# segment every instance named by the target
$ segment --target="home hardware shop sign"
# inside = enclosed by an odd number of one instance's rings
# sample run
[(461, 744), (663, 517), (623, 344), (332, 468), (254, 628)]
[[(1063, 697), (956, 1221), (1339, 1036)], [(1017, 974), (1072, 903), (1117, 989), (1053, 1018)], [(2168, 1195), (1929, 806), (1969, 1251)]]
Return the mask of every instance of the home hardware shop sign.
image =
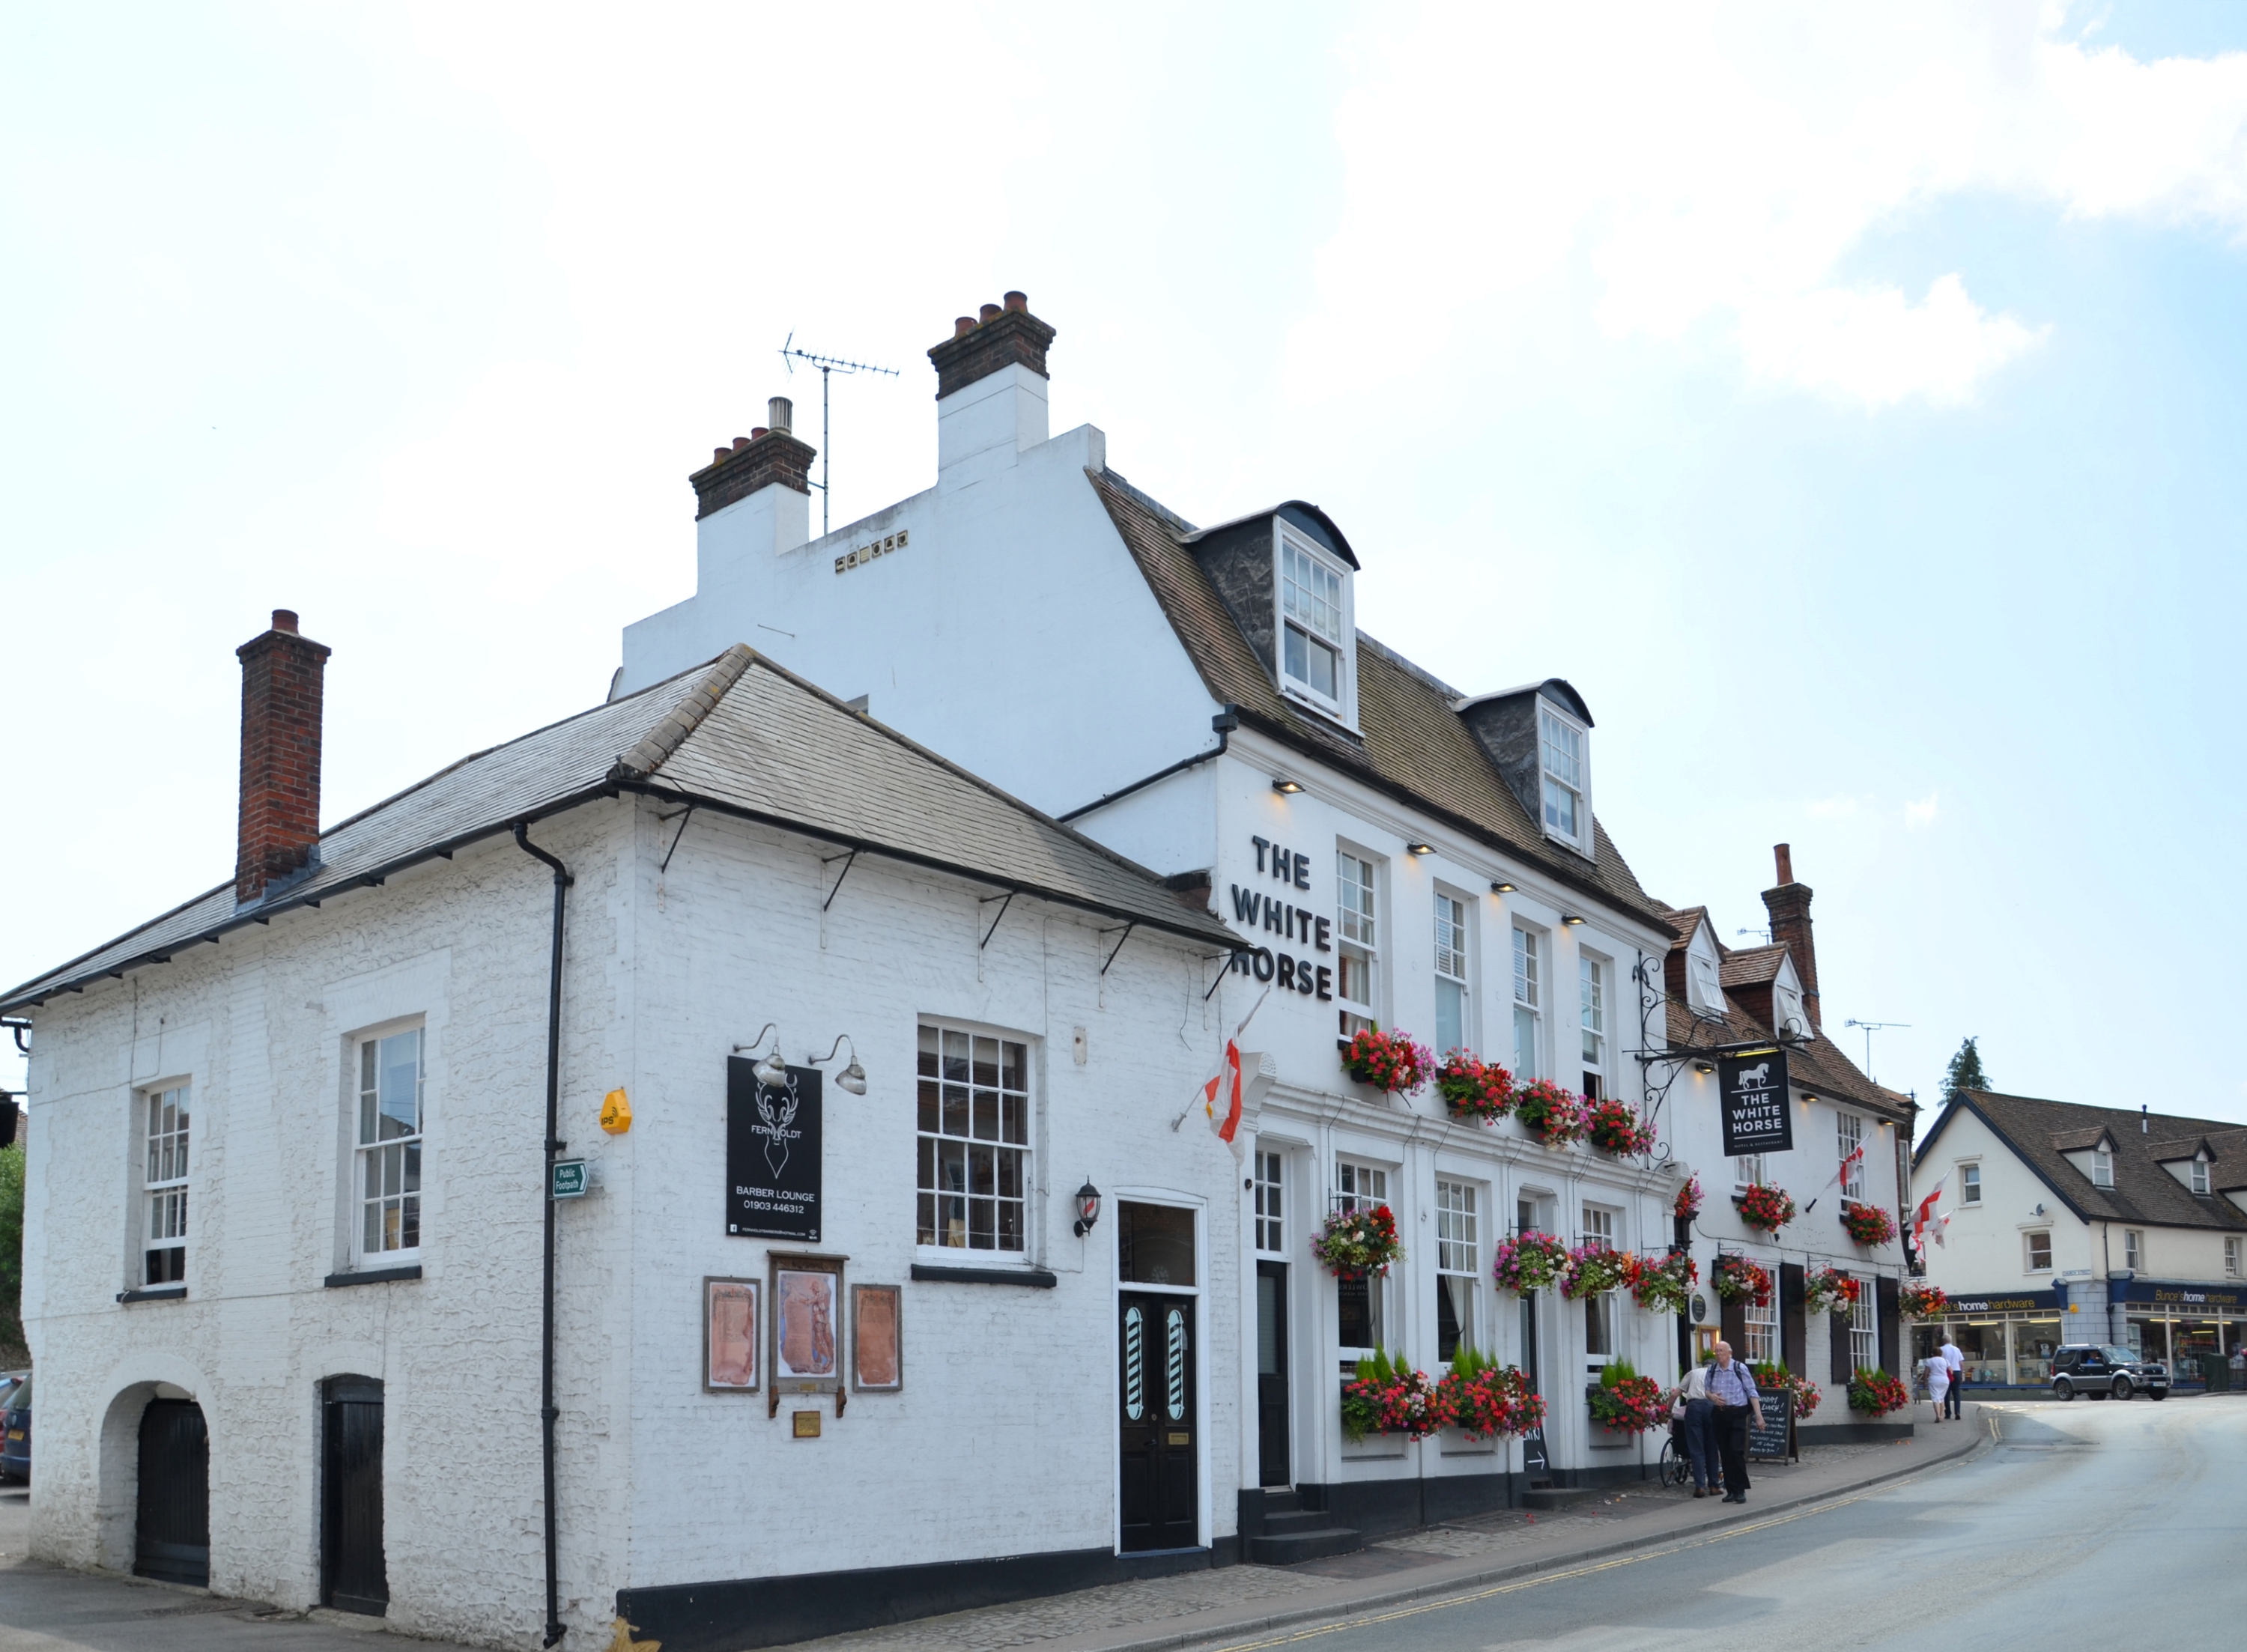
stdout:
[(819, 1241), (822, 1162), (822, 1073), (816, 1068), (789, 1067), (786, 1088), (760, 1086), (752, 1060), (735, 1056), (727, 1062), (727, 1229), (729, 1235)]
[(1723, 1152), (1730, 1157), (1790, 1150), (1793, 1146), (1786, 1056), (1782, 1050), (1772, 1049), (1718, 1057), (1719, 1095), (1723, 1115)]

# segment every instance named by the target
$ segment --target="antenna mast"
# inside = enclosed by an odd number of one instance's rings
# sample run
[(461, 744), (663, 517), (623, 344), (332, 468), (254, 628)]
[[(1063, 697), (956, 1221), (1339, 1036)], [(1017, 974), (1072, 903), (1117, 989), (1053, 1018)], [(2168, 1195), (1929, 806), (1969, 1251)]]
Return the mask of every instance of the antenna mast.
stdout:
[(1861, 1029), (1865, 1033), (1867, 1054), (1866, 1072), (1868, 1081), (1875, 1082), (1872, 1061), (1872, 1035), (1875, 1031), (1891, 1028), (1908, 1028), (1912, 1024), (1883, 1022), (1850, 1019), (1845, 1021), (1846, 1027)]
[(811, 353), (794, 348), (792, 331), (781, 351), (788, 372), (792, 376), (794, 362), (800, 359), (822, 373), (822, 440), (820, 453), (823, 476), (816, 485), (822, 492), (822, 537), (829, 531), (830, 480), (831, 459), (830, 427), (830, 378), (834, 372), (852, 374), (864, 372), (898, 377), (898, 371), (859, 362)]

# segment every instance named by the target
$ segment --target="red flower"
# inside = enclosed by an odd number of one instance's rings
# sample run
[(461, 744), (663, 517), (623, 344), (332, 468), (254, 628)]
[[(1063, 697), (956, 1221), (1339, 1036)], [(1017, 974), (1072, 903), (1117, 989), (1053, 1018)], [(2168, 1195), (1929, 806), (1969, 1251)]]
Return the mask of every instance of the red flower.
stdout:
[(1774, 1233), (1794, 1219), (1796, 1212), (1794, 1202), (1784, 1190), (1759, 1184), (1751, 1185), (1737, 1200), (1742, 1220), (1749, 1225)]

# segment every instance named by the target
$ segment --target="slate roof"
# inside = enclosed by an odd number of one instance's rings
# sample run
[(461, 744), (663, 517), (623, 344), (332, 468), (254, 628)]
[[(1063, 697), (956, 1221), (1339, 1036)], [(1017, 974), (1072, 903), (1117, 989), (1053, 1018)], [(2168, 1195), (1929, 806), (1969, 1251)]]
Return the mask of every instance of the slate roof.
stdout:
[(464, 759), (323, 833), (311, 873), (271, 891), (264, 902), (237, 909), (232, 879), (90, 952), (0, 995), (0, 1010), (14, 1011), (239, 927), (382, 879), (420, 861), (608, 795), (639, 790), (770, 823), (830, 842), (1162, 931), (1225, 951), (1236, 943), (1212, 915), (1192, 909), (1151, 873), (850, 708), (743, 645), (659, 685)]
[(1449, 823), (1471, 837), (1660, 928), (1666, 926), (1661, 908), (1646, 895), (1595, 816), (1594, 853), (1588, 860), (1552, 844), (1502, 779), (1454, 707), (1459, 693), (1363, 633), (1356, 638), (1359, 740), (1283, 697), (1239, 628), (1199, 562), (1185, 543), (1196, 530), (1111, 470), (1089, 474), (1118, 531), (1213, 699), (1233, 708), (1244, 724)]
[[(2221, 1189), (2230, 1175), (2247, 1185), (2247, 1130), (2237, 1124), (2158, 1115), (2143, 1116), (2129, 1108), (2107, 1108), (1981, 1091), (1961, 1091), (1958, 1102), (1944, 1112), (1915, 1156), (1916, 1165), (1928, 1159), (1960, 1107), (1977, 1116), (2080, 1219), (2247, 1232), (2247, 1212), (2218, 1193), (2198, 1197), (2162, 1166), (2155, 1155), (2189, 1132), (2196, 1143), (2204, 1135), (2217, 1158), (2212, 1182)], [(2114, 1188), (2095, 1188), (2087, 1175), (2064, 1158), (2059, 1139), (2089, 1141), (2110, 1132), (2118, 1146), (2114, 1158)]]

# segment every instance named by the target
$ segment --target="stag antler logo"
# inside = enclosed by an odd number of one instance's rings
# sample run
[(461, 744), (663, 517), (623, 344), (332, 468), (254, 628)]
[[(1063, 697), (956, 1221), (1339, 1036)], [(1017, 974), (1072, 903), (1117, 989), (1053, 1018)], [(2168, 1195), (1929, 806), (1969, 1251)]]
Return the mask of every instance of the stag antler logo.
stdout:
[(768, 1090), (760, 1087), (755, 1105), (765, 1127), (758, 1132), (765, 1137), (764, 1152), (773, 1176), (778, 1178), (789, 1156), (789, 1142), (792, 1133), (789, 1129), (797, 1113), (799, 1102), (792, 1086), (785, 1094), (784, 1104), (776, 1114)]

